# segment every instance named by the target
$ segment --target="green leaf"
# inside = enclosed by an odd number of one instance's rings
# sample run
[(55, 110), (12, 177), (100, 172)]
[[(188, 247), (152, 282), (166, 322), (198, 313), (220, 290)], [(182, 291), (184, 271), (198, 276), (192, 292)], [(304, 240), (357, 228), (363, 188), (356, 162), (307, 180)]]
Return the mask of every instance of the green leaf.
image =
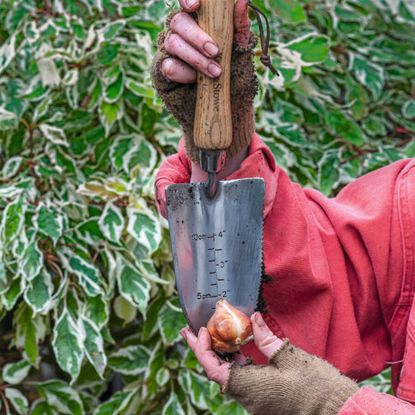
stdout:
[(128, 224), (127, 231), (133, 238), (147, 249), (151, 253), (157, 249), (161, 241), (161, 230), (160, 223), (150, 209), (146, 208), (136, 209), (138, 208), (127, 208), (128, 220)]
[(348, 117), (342, 112), (338, 110), (334, 110), (327, 113), (326, 116), (326, 121), (328, 126), (333, 134), (357, 146), (363, 145), (364, 141), (364, 137), (363, 133), (359, 127), (352, 119)]
[(53, 408), (57, 410), (59, 414), (76, 415), (84, 415), (84, 410), (82, 401), (77, 391), (61, 380), (49, 380), (49, 381), (38, 383), (37, 386), (38, 391), (42, 398)]
[(149, 293), (150, 289), (150, 285), (146, 279), (139, 273), (135, 267), (119, 255), (117, 258), (117, 278), (120, 294), (133, 305), (136, 305), (145, 319), (148, 302), (150, 297)]
[(168, 400), (163, 409), (162, 415), (185, 415), (183, 408), (180, 403), (176, 394), (172, 391)]
[(151, 338), (157, 330), (157, 325), (158, 315), (160, 310), (164, 304), (165, 300), (164, 296), (160, 295), (153, 300), (148, 309), (146, 321), (145, 319), (142, 330), (142, 334), (144, 342)]
[(119, 244), (124, 226), (124, 219), (120, 208), (111, 203), (107, 203), (99, 221), (99, 225), (102, 232), (109, 241)]
[(86, 356), (90, 362), (95, 368), (100, 377), (104, 379), (103, 375), (107, 364), (107, 358), (104, 349), (104, 343), (98, 327), (97, 327), (93, 321), (83, 318), (82, 321), (85, 334), (85, 339), (84, 343)]
[(47, 270), (44, 267), (39, 274), (29, 282), (24, 295), (26, 303), (30, 305), (34, 312), (35, 313), (42, 313), (48, 310), (51, 303), (52, 296), (53, 292), (53, 286), (51, 277)]
[(121, 118), (123, 114), (123, 108), (120, 100), (114, 103), (110, 103), (103, 101), (101, 102), (100, 109), (99, 113), (101, 122), (105, 128), (106, 136), (108, 136), (111, 129), (115, 122)]
[(96, 326), (100, 329), (107, 324), (109, 317), (108, 300), (101, 296), (96, 296), (94, 297), (88, 297), (86, 304), (86, 317), (90, 320), (94, 322)]
[(43, 320), (40, 315), (33, 316), (31, 308), (23, 302), (21, 302), (14, 316), (13, 323), (16, 329), (16, 332), (14, 341), (17, 348), (24, 350), (26, 358), (30, 363), (33, 366), (37, 367), (38, 363), (39, 350), (38, 343), (43, 340), (46, 332), (46, 328)]
[(8, 289), (3, 295), (3, 304), (6, 309), (7, 310), (11, 310), (13, 308), (21, 294), (23, 293), (25, 287), (25, 283), (23, 277), (19, 277), (11, 281), (13, 282), (9, 285)]
[(134, 321), (137, 316), (137, 308), (128, 301), (123, 297), (119, 296), (115, 299), (114, 304), (114, 309), (116, 316), (123, 320), (124, 321), (124, 325), (126, 325)]
[(53, 331), (53, 339), (52, 344), (56, 359), (59, 365), (63, 370), (71, 375), (72, 382), (76, 380), (80, 372), (83, 358), (83, 343), (84, 335), (80, 330), (78, 326), (66, 309), (65, 309), (57, 321)]
[(104, 98), (106, 102), (110, 103), (114, 103), (118, 101), (121, 97), (123, 93), (124, 89), (125, 78), (123, 73), (121, 72), (116, 80), (112, 83), (106, 86), (104, 92)]
[(150, 354), (149, 350), (145, 347), (140, 345), (135, 345), (119, 349), (119, 350), (113, 353), (109, 356), (108, 365), (112, 368), (117, 372), (126, 375), (136, 376), (144, 372), (148, 366), (148, 362)]
[(56, 243), (61, 236), (63, 231), (63, 220), (61, 215), (56, 209), (48, 208), (45, 204), (41, 203), (38, 207), (37, 211), (36, 222), (37, 229), (42, 233), (47, 236), (48, 236)]
[(103, 403), (95, 410), (94, 415), (117, 415), (121, 414), (126, 407), (127, 407), (135, 393), (135, 391), (121, 391), (115, 393), (108, 401)]
[(328, 56), (329, 50), (329, 39), (325, 36), (318, 34), (314, 33), (310, 33), (292, 41), (286, 45), (286, 48), (296, 52), (301, 55), (301, 59), (304, 63), (309, 64), (313, 64), (322, 62), (326, 60)]
[(2, 376), (5, 383), (12, 384), (18, 384), (22, 382), (27, 376), (30, 370), (30, 363), (25, 360), (22, 360), (15, 363), (9, 363), (4, 366), (2, 372)]
[(17, 237), (20, 233), (22, 229), (24, 223), (26, 207), (26, 202), (23, 196), (19, 197), (9, 204), (7, 206), (3, 213), (2, 230), (4, 244), (7, 245)]
[(43, 254), (40, 250), (38, 246), (38, 242), (36, 238), (34, 238), (29, 244), (25, 250), (23, 256), (23, 261), (22, 265), (21, 272), (24, 278), (28, 281), (33, 280), (40, 272), (43, 266)]
[(370, 91), (375, 99), (379, 99), (384, 87), (384, 73), (383, 68), (371, 62), (367, 57), (363, 57), (355, 54), (351, 54), (350, 59), (350, 67), (354, 74), (358, 82), (359, 82)]
[(184, 316), (182, 312), (178, 312), (176, 308), (172, 306), (168, 301), (160, 311), (158, 319), (158, 324), (159, 328), (163, 341), (165, 345), (171, 345), (181, 340), (180, 330), (185, 327), (187, 323)]
[(411, 99), (411, 100), (406, 101), (402, 109), (402, 113), (405, 118), (408, 119), (414, 119), (415, 117), (415, 99)]
[(5, 397), (7, 398), (12, 405), (16, 412), (20, 415), (22, 415), (27, 414), (28, 408), (28, 401), (26, 397), (19, 390), (12, 388), (6, 388), (4, 392)]
[(155, 98), (155, 94), (154, 89), (141, 83), (137, 82), (133, 80), (129, 79), (126, 84), (126, 87), (137, 96), (147, 98), (153, 99)]
[(46, 401), (42, 400), (37, 400), (32, 404), (30, 415), (58, 415), (58, 414)]
[(340, 173), (339, 168), (332, 168), (339, 163), (340, 155), (338, 150), (331, 150), (325, 152), (322, 159), (318, 162), (319, 168), (319, 173), (318, 177), (319, 183), (319, 188), (325, 195), (330, 195), (333, 190), (337, 187), (340, 177)]
[(289, 23), (303, 23), (307, 21), (307, 17), (304, 10), (302, 6), (298, 0), (269, 0), (270, 6), (272, 10), (276, 15)]

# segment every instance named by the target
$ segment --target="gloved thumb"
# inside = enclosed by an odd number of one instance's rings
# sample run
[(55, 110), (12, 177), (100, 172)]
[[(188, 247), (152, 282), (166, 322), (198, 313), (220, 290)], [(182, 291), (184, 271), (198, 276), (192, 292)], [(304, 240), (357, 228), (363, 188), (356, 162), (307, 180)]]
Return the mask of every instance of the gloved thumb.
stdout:
[(284, 342), (276, 336), (273, 333), (266, 324), (262, 317), (261, 313), (257, 312), (251, 316), (252, 326), (253, 330), (254, 341), (256, 345), (261, 352), (265, 356), (269, 359), (273, 354), (283, 346)]

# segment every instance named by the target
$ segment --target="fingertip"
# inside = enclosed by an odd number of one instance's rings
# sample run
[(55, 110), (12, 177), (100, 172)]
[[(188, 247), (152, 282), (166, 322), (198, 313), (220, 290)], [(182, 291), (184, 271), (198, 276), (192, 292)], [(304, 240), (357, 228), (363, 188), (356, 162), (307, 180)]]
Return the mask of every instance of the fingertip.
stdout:
[(164, 59), (161, 66), (161, 70), (163, 74), (166, 78), (170, 79), (173, 77), (174, 73), (174, 63), (172, 59), (168, 58)]
[(199, 0), (180, 0), (180, 4), (183, 10), (190, 13), (194, 12), (198, 10), (200, 5)]

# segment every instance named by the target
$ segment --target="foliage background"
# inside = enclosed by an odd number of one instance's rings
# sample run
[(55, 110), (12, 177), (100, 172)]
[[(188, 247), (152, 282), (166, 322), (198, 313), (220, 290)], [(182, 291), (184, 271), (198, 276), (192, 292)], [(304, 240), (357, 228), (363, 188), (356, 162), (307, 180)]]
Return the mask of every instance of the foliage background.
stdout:
[[(149, 75), (153, 46), (169, 6), (162, 0), (1, 0), (0, 5), (0, 329), (0, 413), (65, 414), (241, 414), (245, 411), (221, 396), (216, 385), (207, 382), (195, 360), (181, 342), (178, 330), (185, 324), (176, 298), (166, 222), (157, 216), (154, 203), (153, 184), (156, 168), (166, 155), (174, 152), (181, 132), (153, 92)], [(272, 18), (272, 53), (283, 77), (274, 78), (258, 64), (261, 89), (256, 102), (258, 131), (271, 147), (279, 164), (287, 170), (295, 181), (333, 195), (355, 177), (404, 157), (415, 157), (415, 6), (412, 0), (347, 0), (343, 1), (259, 0), (254, 2)], [(382, 390), (388, 390), (387, 374), (370, 381)]]

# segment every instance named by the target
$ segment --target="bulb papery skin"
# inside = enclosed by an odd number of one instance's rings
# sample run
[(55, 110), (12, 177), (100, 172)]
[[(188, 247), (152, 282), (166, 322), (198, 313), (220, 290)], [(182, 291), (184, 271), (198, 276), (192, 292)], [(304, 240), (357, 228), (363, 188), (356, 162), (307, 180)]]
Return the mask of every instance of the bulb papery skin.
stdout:
[(242, 345), (249, 341), (252, 336), (252, 328), (250, 318), (234, 307), (224, 299), (222, 299), (217, 302), (215, 312), (207, 324), (207, 328), (210, 334), (212, 342), (212, 348), (216, 351), (224, 353), (236, 353)]

